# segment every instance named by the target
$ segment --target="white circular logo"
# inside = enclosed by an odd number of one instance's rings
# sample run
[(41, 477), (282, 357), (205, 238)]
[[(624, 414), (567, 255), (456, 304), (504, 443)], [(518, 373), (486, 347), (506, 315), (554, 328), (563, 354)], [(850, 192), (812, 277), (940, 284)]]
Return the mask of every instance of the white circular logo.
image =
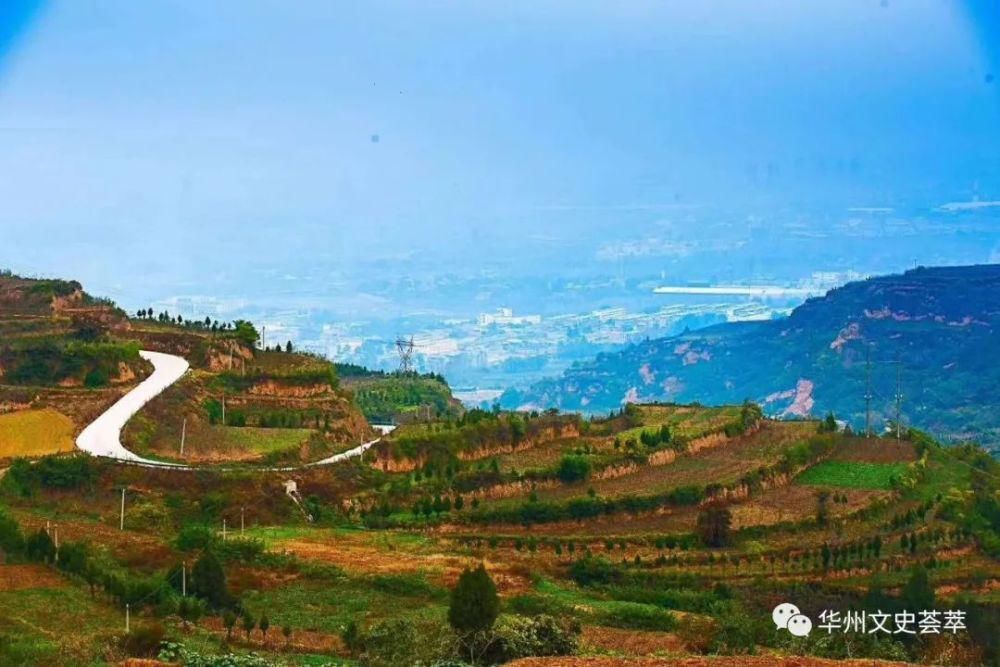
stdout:
[(788, 621), (794, 616), (801, 615), (801, 612), (797, 606), (789, 603), (783, 603), (776, 606), (772, 613), (772, 618), (777, 628), (785, 630), (788, 626)]
[(797, 614), (788, 619), (787, 626), (788, 631), (793, 635), (799, 637), (805, 637), (811, 632), (812, 626), (811, 619), (806, 616), (801, 614)]

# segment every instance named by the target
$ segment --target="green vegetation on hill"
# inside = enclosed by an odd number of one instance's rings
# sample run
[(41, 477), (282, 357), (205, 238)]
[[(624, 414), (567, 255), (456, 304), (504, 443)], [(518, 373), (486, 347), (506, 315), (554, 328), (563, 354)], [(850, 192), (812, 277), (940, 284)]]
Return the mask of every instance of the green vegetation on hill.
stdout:
[(827, 461), (810, 468), (797, 478), (798, 482), (802, 484), (821, 486), (842, 487), (864, 489), (890, 489), (893, 485), (905, 472), (906, 468), (905, 464), (895, 463), (891, 464), (855, 462)]
[(450, 388), (442, 376), (434, 374), (405, 374), (376, 371), (349, 364), (336, 364), (336, 369), (345, 386), (352, 392), (359, 408), (369, 421), (375, 423), (399, 423), (457, 416), (461, 413), (461, 407), (452, 396)]
[(49, 386), (69, 381), (93, 388), (107, 386), (112, 379), (119, 377), (121, 365), (136, 367), (143, 363), (139, 356), (139, 345), (132, 342), (81, 342), (73, 340), (56, 339), (40, 340), (36, 339), (29, 342), (17, 342), (0, 349), (0, 364), (6, 371), (3, 378), (7, 383), (21, 385)]
[(898, 360), (904, 421), (950, 442), (977, 440), (991, 446), (1000, 442), (1000, 402), (992, 388), (1000, 385), (1000, 365), (982, 362), (1000, 356), (1000, 264), (962, 267), (924, 268), (847, 284), (796, 308), (789, 317), (768, 321), (723, 324), (669, 338), (649, 340), (574, 366), (560, 377), (543, 381), (529, 388), (508, 391), (500, 401), (505, 408), (548, 408), (595, 413), (616, 409), (624, 400), (697, 402), (713, 405), (741, 402), (748, 397), (762, 405), (768, 414), (791, 416), (834, 412), (856, 430), (865, 424), (866, 359), (870, 357), (874, 423), (879, 430), (894, 416)]
[[(904, 660), (945, 664), (990, 664), (1000, 653), (995, 631), (1000, 603), (991, 588), (1000, 555), (1000, 465), (976, 447), (943, 448), (918, 431), (905, 432), (901, 441), (831, 432), (819, 422), (764, 420), (750, 404), (719, 408), (673, 405), (630, 406), (602, 418), (470, 410), (460, 419), (402, 426), (375, 458), (295, 473), (310, 522), (282, 490), (288, 473), (151, 471), (78, 456), (15, 462), (0, 484), (0, 547), (21, 574), (23, 588), (0, 592), (8, 603), (33, 609), (37, 598), (78, 601), (89, 613), (83, 642), (72, 628), (54, 635), (44, 622), (20, 630), (17, 642), (0, 642), (0, 661), (19, 651), (43, 659), (73, 645), (84, 663), (157, 653), (193, 664), (255, 650), (259, 666), (347, 661), (390, 665), (463, 659), (468, 664), (485, 665), (524, 656), (608, 653), (627, 661), (654, 650), (677, 656), (767, 654)], [(936, 638), (892, 636), (846, 644), (839, 638), (793, 642), (773, 629), (769, 614), (775, 599), (791, 599), (813, 618), (824, 608), (902, 610), (918, 605), (966, 609), (968, 630), (943, 646)], [(129, 602), (133, 625), (155, 635), (154, 647), (121, 635), (121, 605)], [(121, 487), (127, 490), (125, 531), (117, 527)], [(45, 530), (46, 521), (59, 526), (60, 558)], [(820, 518), (816, 491), (829, 487), (828, 506)], [(393, 452), (399, 456), (397, 473), (378, 467)], [(11, 632), (0, 611), (0, 636)]]
[[(49, 303), (45, 315), (8, 315), (0, 302), (0, 332), (15, 332), (10, 349), (27, 350), (33, 339), (56, 339), (60, 363), (83, 348), (96, 357), (136, 343), (187, 355), (194, 370), (146, 406), (125, 428), (125, 444), (151, 456), (176, 457), (183, 427), (188, 461), (228, 463), (191, 471), (150, 469), (77, 454), (13, 459), (0, 482), (0, 664), (119, 664), (133, 656), (187, 665), (495, 665), (530, 656), (569, 656), (627, 665), (648, 654), (728, 665), (754, 657), (762, 666), (822, 657), (973, 666), (1000, 662), (1000, 564), (1000, 464), (975, 445), (943, 447), (923, 432), (904, 428), (899, 437), (864, 438), (837, 428), (837, 420), (768, 420), (758, 404), (742, 401), (717, 407), (671, 403), (618, 405), (602, 416), (456, 409), (440, 379), (365, 372), (292, 351), (248, 349), (228, 327), (144, 318), (122, 322), (102, 305), (88, 307), (85, 327)], [(901, 612), (929, 608), (965, 611), (965, 628), (957, 633), (873, 636), (819, 632), (802, 639), (775, 631), (770, 615), (776, 600), (794, 601), (814, 620), (823, 609)], [(38, 394), (85, 422), (115, 390), (24, 387), (2, 392), (4, 424), (46, 432), (37, 419), (52, 415), (52, 432), (69, 429), (62, 412), (32, 409)], [(276, 468), (318, 458), (371, 434), (354, 401), (401, 414), (428, 399), (405, 388), (407, 382), (433, 384), (450, 399), (396, 429), (363, 456), (328, 467)], [(21, 281), (1, 298), (23, 304), (30, 284)], [(78, 304), (78, 290), (53, 287)]]

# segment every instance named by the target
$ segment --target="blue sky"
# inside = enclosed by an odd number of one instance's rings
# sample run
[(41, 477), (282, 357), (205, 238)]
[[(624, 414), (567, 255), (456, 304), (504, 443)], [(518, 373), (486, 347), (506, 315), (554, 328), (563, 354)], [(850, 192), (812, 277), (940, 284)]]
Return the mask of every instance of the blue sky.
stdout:
[(939, 209), (944, 203), (1000, 201), (1000, 28), (995, 3), (880, 0), (637, 2), (350, 2), (65, 0), (50, 2), (15, 0), (0, 14), (0, 267), (81, 278), (95, 291), (133, 300), (140, 288), (156, 297), (196, 289), (236, 291), (249, 268), (263, 276), (320, 275), (355, 290), (369, 275), (397, 271), (409, 277), (491, 271), (517, 278), (536, 274), (627, 271), (713, 275), (718, 264), (731, 264), (728, 277), (768, 270), (786, 279), (816, 269), (886, 270), (910, 263), (984, 262), (997, 254), (997, 208)]

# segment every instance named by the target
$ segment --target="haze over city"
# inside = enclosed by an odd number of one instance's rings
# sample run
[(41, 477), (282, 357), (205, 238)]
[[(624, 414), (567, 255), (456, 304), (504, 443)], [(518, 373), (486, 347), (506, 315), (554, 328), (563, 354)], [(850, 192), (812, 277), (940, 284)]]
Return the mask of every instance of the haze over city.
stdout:
[[(492, 345), (475, 328), (481, 316), (505, 307), (520, 315), (583, 317), (607, 309), (625, 309), (590, 335), (610, 345), (686, 326), (657, 314), (692, 306), (722, 319), (780, 314), (829, 281), (930, 265), (990, 262), (998, 259), (1000, 85), (997, 81), (996, 11), (991, 3), (892, 2), (514, 3), (501, 11), (489, 3), (199, 3), (51, 2), (22, 0), (5, 4), (0, 65), (0, 224), (6, 265), (22, 274), (71, 275), (127, 307), (172, 308), (190, 317), (250, 317), (318, 352), (382, 366), (393, 364), (390, 341), (396, 334), (424, 335), (424, 369), (456, 371), (460, 383), (479, 383), (432, 350), (460, 347), (477, 359), (507, 359), (511, 335)], [(766, 291), (692, 298), (655, 287), (759, 285)], [(380, 341), (368, 355), (355, 353), (362, 339)]]

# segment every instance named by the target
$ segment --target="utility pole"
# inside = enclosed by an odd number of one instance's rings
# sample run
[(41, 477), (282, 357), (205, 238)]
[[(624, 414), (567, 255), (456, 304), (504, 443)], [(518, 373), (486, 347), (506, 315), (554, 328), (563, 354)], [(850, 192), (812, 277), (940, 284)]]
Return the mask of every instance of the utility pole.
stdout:
[(902, 399), (903, 397), (901, 391), (901, 361), (897, 359), (896, 397), (896, 413), (895, 417), (896, 425), (896, 435), (897, 443), (901, 438), (901, 411)]
[(125, 497), (125, 487), (122, 488), (121, 500), (120, 523), (120, 530), (124, 530), (124, 519)]
[(186, 561), (182, 563), (182, 597), (186, 597)]
[(266, 326), (262, 324), (262, 336), (261, 341), (262, 349), (266, 351)]
[(126, 633), (130, 633), (130, 607), (129, 603), (126, 603), (125, 624), (125, 629)]
[(186, 417), (185, 417), (182, 424), (182, 431), (180, 449), (180, 456), (184, 456), (184, 448), (186, 436)]
[(872, 396), (871, 387), (871, 370), (870, 347), (870, 342), (866, 347), (866, 383), (865, 402), (866, 406), (865, 437), (870, 439), (871, 435), (871, 400)]
[(222, 397), (222, 425), (224, 426), (226, 425), (225, 410), (225, 395), (223, 392)]
[(226, 539), (226, 530), (227, 532), (226, 524), (226, 520), (227, 519), (223, 518), (222, 535), (223, 540), (225, 541)]
[(244, 534), (245, 526), (245, 507), (241, 507), (241, 517), (240, 532), (241, 538)]

